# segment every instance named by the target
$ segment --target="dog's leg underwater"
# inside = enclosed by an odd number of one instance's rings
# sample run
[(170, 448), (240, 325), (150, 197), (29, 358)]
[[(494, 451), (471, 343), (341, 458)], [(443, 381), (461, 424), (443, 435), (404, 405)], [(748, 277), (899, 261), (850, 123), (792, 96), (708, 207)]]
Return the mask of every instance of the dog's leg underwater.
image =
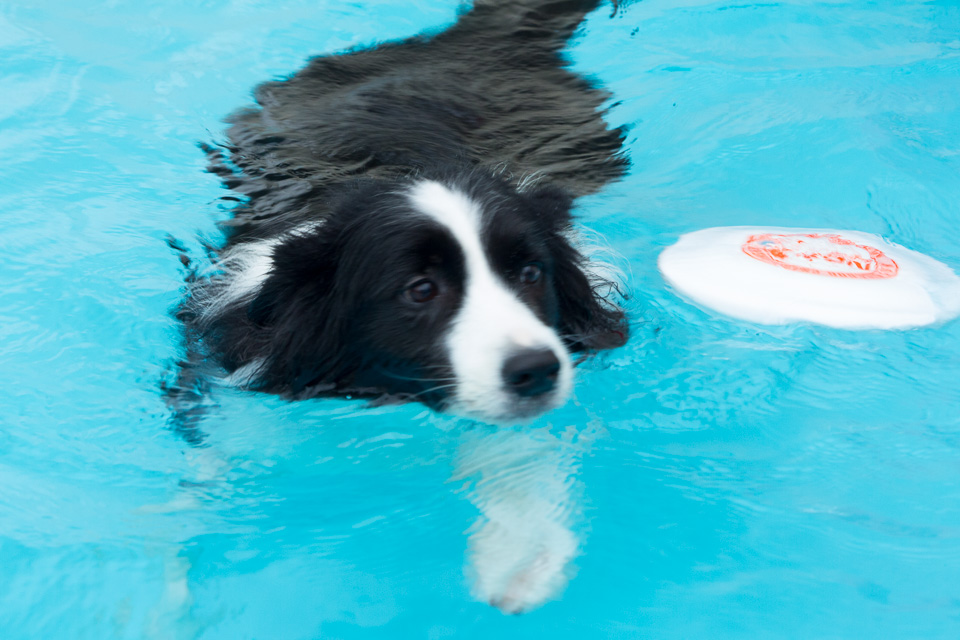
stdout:
[(491, 431), (477, 429), (463, 434), (453, 479), (473, 481), (468, 496), (480, 512), (480, 517), (469, 531), (467, 573), (471, 581), (474, 597), (512, 615), (527, 612), (558, 596), (573, 575), (572, 561), (578, 554), (581, 541), (576, 531), (580, 519), (579, 484), (576, 478), (584, 449), (583, 442), (558, 437), (544, 430), (529, 432), (522, 430)]

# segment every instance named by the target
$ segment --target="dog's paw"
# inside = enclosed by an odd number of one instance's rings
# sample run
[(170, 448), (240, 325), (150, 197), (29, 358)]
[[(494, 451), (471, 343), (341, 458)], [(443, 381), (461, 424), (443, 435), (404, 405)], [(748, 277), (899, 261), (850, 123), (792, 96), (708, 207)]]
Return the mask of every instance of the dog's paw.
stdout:
[(470, 541), (474, 596), (479, 600), (487, 602), (507, 614), (519, 614), (535, 609), (559, 594), (567, 584), (571, 572), (570, 564), (577, 551), (577, 540), (573, 532), (555, 521), (529, 521), (521, 516), (508, 522), (488, 519), (473, 532)]

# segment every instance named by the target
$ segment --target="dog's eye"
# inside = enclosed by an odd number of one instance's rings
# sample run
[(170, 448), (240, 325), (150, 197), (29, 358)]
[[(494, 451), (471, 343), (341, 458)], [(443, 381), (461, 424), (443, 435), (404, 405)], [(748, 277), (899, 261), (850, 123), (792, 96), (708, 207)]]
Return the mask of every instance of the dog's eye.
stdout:
[(424, 278), (416, 280), (412, 283), (403, 291), (407, 299), (415, 303), (425, 303), (435, 298), (439, 293), (439, 287), (435, 282), (429, 279)]
[(519, 276), (520, 281), (525, 284), (533, 284), (539, 281), (542, 276), (542, 266), (535, 261), (524, 266), (521, 270)]

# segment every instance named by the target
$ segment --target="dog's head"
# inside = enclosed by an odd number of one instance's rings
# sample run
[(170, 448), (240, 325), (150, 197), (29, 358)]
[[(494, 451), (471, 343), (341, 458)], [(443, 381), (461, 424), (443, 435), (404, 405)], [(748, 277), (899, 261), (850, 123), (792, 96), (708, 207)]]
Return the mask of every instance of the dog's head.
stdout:
[(289, 230), (234, 244), (222, 255), (219, 274), (198, 284), (194, 291), (197, 332), (239, 385), (301, 398), (325, 395), (387, 396), (418, 401), (438, 409), (496, 422), (531, 417), (564, 403), (572, 386), (572, 352), (619, 347), (628, 334), (622, 310), (603, 298), (603, 285), (571, 241), (570, 198), (549, 186), (520, 192), (492, 176), (471, 172), (450, 177), (418, 178), (403, 182), (361, 182), (326, 202), (321, 221), (293, 224)]

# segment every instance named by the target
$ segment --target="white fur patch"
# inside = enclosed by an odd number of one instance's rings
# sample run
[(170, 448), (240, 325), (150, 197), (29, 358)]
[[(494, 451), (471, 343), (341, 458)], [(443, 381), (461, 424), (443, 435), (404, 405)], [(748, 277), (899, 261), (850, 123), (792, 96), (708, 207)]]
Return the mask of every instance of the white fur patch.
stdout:
[[(415, 208), (448, 228), (461, 247), (465, 259), (466, 279), (463, 303), (445, 339), (458, 386), (449, 410), (489, 420), (500, 421), (542, 412), (546, 405), (558, 406), (566, 400), (572, 385), (572, 366), (569, 354), (554, 330), (546, 325), (524, 304), (491, 269), (482, 246), (482, 212), (479, 205), (464, 194), (434, 181), (424, 181), (412, 188), (408, 196)], [(516, 352), (525, 349), (550, 349), (561, 363), (556, 385), (548, 397), (524, 399), (516, 397), (505, 389), (502, 372), (505, 361)]]
[(264, 368), (266, 363), (263, 359), (256, 359), (234, 370), (229, 376), (223, 378), (222, 382), (227, 385), (241, 388), (246, 387), (258, 379)]
[(257, 294), (273, 268), (273, 255), (275, 248), (285, 240), (294, 237), (301, 237), (317, 230), (322, 222), (313, 222), (299, 226), (288, 232), (273, 238), (238, 244), (223, 254), (213, 267), (219, 272), (204, 289), (196, 293), (200, 305), (202, 318), (207, 319), (214, 317), (233, 304), (249, 301)]
[(233, 302), (251, 298), (257, 293), (273, 267), (272, 257), (274, 249), (280, 242), (280, 238), (240, 244), (222, 256), (217, 266), (222, 272), (223, 286), (218, 289), (216, 296), (209, 301), (204, 314), (214, 314)]

